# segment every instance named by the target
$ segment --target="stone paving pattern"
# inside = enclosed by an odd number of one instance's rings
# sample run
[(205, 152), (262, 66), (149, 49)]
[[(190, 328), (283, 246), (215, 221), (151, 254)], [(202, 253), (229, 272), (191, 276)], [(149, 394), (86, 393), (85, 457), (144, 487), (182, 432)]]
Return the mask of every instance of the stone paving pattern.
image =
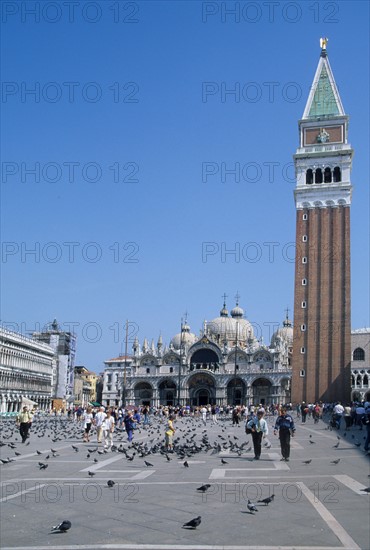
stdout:
[[(104, 452), (102, 443), (98, 446), (94, 432), (90, 443), (82, 443), (82, 424), (65, 420), (43, 419), (34, 422), (28, 442), (23, 445), (11, 419), (1, 421), (1, 482), (1, 548), (64, 548), (99, 548), (152, 549), (157, 548), (218, 549), (309, 549), (352, 549), (370, 550), (370, 531), (369, 527), (370, 495), (362, 490), (370, 486), (369, 456), (364, 453), (363, 447), (366, 431), (355, 427), (346, 432), (330, 431), (326, 422), (301, 424), (296, 418), (297, 433), (292, 440), (290, 463), (281, 462), (279, 439), (272, 433), (273, 417), (267, 417), (270, 433), (268, 437), (271, 447), (263, 446), (261, 460), (254, 461), (251, 437), (245, 434), (244, 423), (233, 427), (230, 420), (220, 420), (217, 426), (208, 421), (206, 427), (197, 419), (179, 419), (175, 422), (177, 445), (187, 444), (189, 450), (195, 442), (195, 452), (184, 457), (160, 452), (160, 445), (164, 439), (165, 426), (154, 419), (151, 427), (135, 431), (134, 446), (128, 444), (125, 432), (115, 431), (114, 444), (134, 459), (130, 462), (124, 452)], [(68, 532), (51, 534), (51, 528), (64, 520), (71, 520), (72, 526)], [(203, 519), (197, 529), (183, 529), (183, 524), (198, 516)], [(247, 508), (248, 498), (257, 505), (258, 512), (250, 513)], [(157, 452), (140, 457), (144, 444)], [(207, 482), (211, 485), (206, 494), (199, 493), (196, 489)], [(268, 505), (256, 502), (275, 494), (273, 502)], [(109, 478), (115, 482), (113, 489), (106, 486)], [(38, 462), (49, 465), (41, 471)], [(153, 465), (146, 467), (144, 460)]]

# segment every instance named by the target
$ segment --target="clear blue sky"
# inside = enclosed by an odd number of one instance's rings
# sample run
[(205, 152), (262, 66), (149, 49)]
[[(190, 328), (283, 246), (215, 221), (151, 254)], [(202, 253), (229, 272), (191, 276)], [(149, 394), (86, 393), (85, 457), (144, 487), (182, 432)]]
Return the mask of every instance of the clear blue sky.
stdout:
[[(36, 330), (56, 318), (64, 329), (74, 326), (78, 337), (77, 363), (101, 372), (104, 360), (119, 355), (124, 337), (123, 325), (128, 318), (142, 345), (143, 337), (158, 339), (160, 331), (166, 344), (179, 329), (185, 310), (192, 330), (198, 334), (204, 320), (217, 317), (225, 291), (229, 310), (233, 307), (237, 290), (247, 317), (269, 343), (271, 327), (283, 321), (286, 307), (293, 308), (295, 217), (293, 155), (298, 145), (298, 127), (318, 62), (320, 35), (329, 37), (328, 54), (346, 113), (351, 116), (349, 138), (355, 150), (352, 175), (354, 188), (352, 208), (352, 328), (369, 327), (369, 3), (365, 2), (223, 2), (74, 2), (2, 2), (2, 10), (2, 296), (1, 322), (21, 332)], [(236, 167), (236, 175), (223, 172)]]

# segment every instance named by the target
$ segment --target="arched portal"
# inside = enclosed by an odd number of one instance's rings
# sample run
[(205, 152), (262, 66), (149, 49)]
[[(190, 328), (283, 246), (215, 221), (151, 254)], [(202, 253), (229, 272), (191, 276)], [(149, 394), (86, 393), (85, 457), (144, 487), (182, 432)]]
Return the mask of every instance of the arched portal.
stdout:
[(162, 381), (159, 385), (159, 397), (161, 405), (169, 406), (173, 406), (176, 401), (176, 397), (177, 385), (171, 380), (167, 379)]
[(234, 378), (230, 380), (227, 386), (227, 403), (230, 405), (234, 405), (236, 406), (245, 404), (246, 396), (246, 386), (244, 382), (239, 378)]
[(205, 373), (196, 373), (189, 378), (188, 384), (190, 403), (193, 406), (198, 406), (212, 404), (216, 403), (216, 389), (214, 379), (209, 375)]
[(146, 405), (150, 406), (152, 403), (153, 393), (153, 389), (151, 385), (147, 382), (140, 382), (135, 386), (134, 391), (135, 405)]
[(270, 396), (271, 396), (271, 391), (272, 385), (270, 381), (264, 378), (259, 378), (254, 381), (252, 385), (253, 395), (253, 403), (256, 404), (260, 403), (263, 405), (269, 404), (272, 400)]

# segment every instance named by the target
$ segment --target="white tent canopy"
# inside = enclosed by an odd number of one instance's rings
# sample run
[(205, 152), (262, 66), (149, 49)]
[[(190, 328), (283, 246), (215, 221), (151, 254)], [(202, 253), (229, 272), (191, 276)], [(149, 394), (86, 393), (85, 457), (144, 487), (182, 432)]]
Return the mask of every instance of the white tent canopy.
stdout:
[(34, 408), (36, 406), (38, 406), (38, 403), (29, 399), (24, 396), (22, 396), (22, 400), (21, 405), (22, 409), (25, 405), (26, 406), (30, 408)]

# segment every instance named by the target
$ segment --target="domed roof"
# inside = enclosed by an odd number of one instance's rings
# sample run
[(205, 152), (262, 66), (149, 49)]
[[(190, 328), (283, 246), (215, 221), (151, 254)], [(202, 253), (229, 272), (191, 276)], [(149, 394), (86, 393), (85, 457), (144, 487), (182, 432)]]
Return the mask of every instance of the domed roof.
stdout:
[(278, 341), (278, 340), (282, 340), (286, 342), (289, 346), (293, 346), (293, 329), (292, 322), (288, 319), (287, 315), (286, 318), (283, 323), (283, 327), (281, 327), (276, 331), (273, 334), (271, 340), (271, 345), (272, 347), (276, 345)]
[(220, 316), (207, 323), (207, 331), (210, 336), (215, 338), (217, 342), (221, 344), (226, 341), (232, 345), (237, 340), (240, 342), (246, 342), (250, 339), (254, 338), (253, 328), (249, 321), (245, 319), (243, 319), (244, 311), (237, 303), (231, 312), (231, 317), (222, 314), (225, 309), (225, 304)]
[(231, 311), (231, 317), (234, 318), (242, 318), (244, 315), (244, 311), (240, 306), (236, 305)]
[(180, 350), (181, 344), (185, 346), (185, 347), (189, 347), (195, 343), (198, 339), (196, 335), (190, 332), (190, 326), (185, 322), (182, 326), (182, 332), (175, 335), (171, 340), (170, 345), (172, 345), (175, 350)]

